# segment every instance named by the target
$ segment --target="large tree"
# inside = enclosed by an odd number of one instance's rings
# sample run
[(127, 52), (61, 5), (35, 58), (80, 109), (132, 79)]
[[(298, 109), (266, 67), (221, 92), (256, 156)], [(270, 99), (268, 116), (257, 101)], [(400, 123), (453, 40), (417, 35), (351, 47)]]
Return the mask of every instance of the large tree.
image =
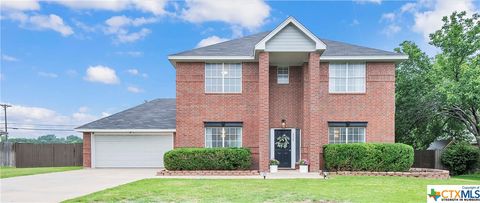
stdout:
[(436, 102), (438, 103), (437, 110), (440, 114), (456, 120), (464, 125), (467, 130), (476, 137), (478, 146), (480, 147), (480, 26), (479, 15), (475, 14), (470, 18), (466, 17), (466, 12), (454, 12), (451, 16), (442, 18), (444, 24), (441, 29), (430, 35), (431, 44), (437, 47), (441, 50), (440, 54), (436, 55), (435, 60), (430, 77), (435, 84), (433, 90), (437, 95)]

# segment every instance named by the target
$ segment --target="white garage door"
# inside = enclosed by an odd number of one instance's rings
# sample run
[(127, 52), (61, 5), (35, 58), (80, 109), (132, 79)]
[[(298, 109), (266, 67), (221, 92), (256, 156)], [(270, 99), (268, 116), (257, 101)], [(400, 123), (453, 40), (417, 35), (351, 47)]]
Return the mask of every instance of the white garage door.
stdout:
[(135, 134), (121, 135), (117, 134), (113, 135), (105, 134), (96, 134), (94, 136), (94, 148), (93, 157), (94, 167), (163, 167), (163, 156), (165, 152), (173, 149), (173, 138), (172, 134), (153, 134), (148, 135), (144, 134)]

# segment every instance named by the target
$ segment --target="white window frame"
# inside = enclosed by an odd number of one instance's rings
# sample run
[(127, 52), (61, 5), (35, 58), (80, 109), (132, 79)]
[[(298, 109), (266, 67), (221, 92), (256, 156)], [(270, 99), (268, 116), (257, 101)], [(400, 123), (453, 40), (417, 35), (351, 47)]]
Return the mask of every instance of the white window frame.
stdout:
[[(207, 128), (217, 128), (222, 130), (223, 132), (225, 129), (226, 128), (236, 128), (240, 129), (240, 137), (238, 143), (239, 141), (239, 146), (237, 147), (242, 147), (243, 145), (243, 127), (204, 127), (204, 147), (207, 148), (220, 148), (218, 147), (209, 147), (207, 143)], [(221, 148), (225, 148), (225, 137), (227, 136), (221, 136), (222, 140), (222, 144)]]
[[(328, 81), (329, 87), (329, 93), (347, 94), (351, 94), (366, 93), (366, 84), (367, 76), (366, 78), (367, 72), (366, 62), (336, 62), (334, 63), (329, 63), (329, 79), (328, 77), (329, 83)], [(348, 74), (349, 66), (351, 64), (362, 64), (364, 69), (363, 82), (363, 89), (360, 91), (348, 91), (348, 85), (349, 79), (353, 79), (355, 78), (350, 78)], [(336, 91), (335, 88), (332, 87), (330, 82), (331, 82), (332, 77), (334, 80), (336, 78), (333, 78), (331, 72), (332, 74), (332, 65), (336, 65), (334, 64), (345, 64), (346, 68), (346, 72), (345, 83), (346, 90), (344, 91)], [(358, 78), (360, 77), (355, 77)]]
[[(328, 143), (331, 144), (348, 144), (349, 130), (355, 128), (362, 128), (364, 129), (363, 138), (362, 142), (352, 142), (355, 143), (365, 143), (366, 141), (366, 135), (367, 137), (366, 129), (367, 131), (366, 127), (328, 127)], [(345, 143), (341, 143), (331, 142), (330, 137), (330, 131), (335, 128), (346, 128), (346, 132)]]
[[(290, 70), (289, 66), (278, 66), (277, 69), (277, 84), (289, 84), (289, 68)], [(280, 82), (279, 78), (280, 74), (279, 72), (281, 71), (279, 70), (284, 68), (286, 68), (287, 72), (287, 81), (285, 82)]]
[[(205, 63), (204, 72), (204, 85), (205, 93), (223, 94), (236, 93), (242, 93), (243, 89), (243, 64), (241, 63)], [(225, 64), (239, 64), (240, 66), (240, 88), (238, 92), (225, 92), (225, 76), (223, 73), (225, 70)], [(207, 65), (209, 64), (222, 64), (222, 91), (218, 92), (214, 91), (208, 91), (207, 88)]]

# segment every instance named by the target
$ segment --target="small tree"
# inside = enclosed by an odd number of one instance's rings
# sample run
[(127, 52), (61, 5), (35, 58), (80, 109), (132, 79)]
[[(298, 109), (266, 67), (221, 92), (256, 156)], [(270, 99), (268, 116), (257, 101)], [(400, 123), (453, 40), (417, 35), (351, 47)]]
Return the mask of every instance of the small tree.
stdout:
[(480, 148), (480, 46), (480, 26), (479, 15), (475, 14), (470, 18), (466, 18), (466, 12), (454, 13), (449, 17), (443, 17), (444, 26), (441, 29), (430, 35), (431, 40), (430, 44), (439, 48), (443, 51), (436, 56), (432, 73), (429, 78), (435, 83), (434, 90), (438, 95), (438, 112), (463, 124), (468, 131), (475, 136), (478, 145)]

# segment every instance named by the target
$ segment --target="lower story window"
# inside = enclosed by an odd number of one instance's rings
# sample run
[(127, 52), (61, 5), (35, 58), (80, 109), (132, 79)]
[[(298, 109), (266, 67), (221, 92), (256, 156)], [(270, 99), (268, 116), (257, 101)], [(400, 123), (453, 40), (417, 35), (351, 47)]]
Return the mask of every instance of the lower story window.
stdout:
[(334, 143), (361, 143), (365, 142), (365, 127), (329, 127), (329, 143), (333, 144)]
[(242, 147), (242, 127), (238, 127), (238, 124), (233, 123), (206, 123), (205, 130), (205, 146), (209, 148), (220, 147)]

